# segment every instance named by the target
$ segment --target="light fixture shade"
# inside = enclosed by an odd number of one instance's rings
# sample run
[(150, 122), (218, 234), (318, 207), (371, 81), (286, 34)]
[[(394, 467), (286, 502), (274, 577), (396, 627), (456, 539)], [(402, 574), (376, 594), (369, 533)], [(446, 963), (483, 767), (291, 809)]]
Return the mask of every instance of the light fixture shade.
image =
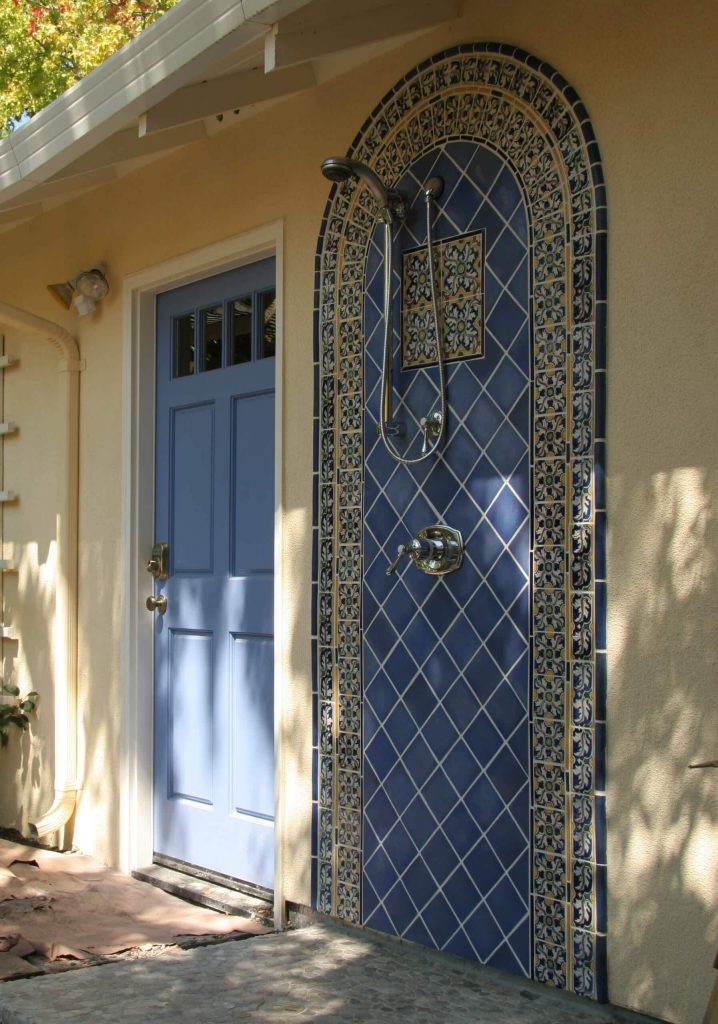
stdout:
[(73, 278), (67, 281), (48, 285), (48, 290), (55, 300), (59, 302), (65, 309), (69, 309), (73, 306), (79, 316), (85, 316), (93, 312), (98, 304), (109, 292), (109, 284), (100, 266), (89, 270), (81, 271)]
[(56, 301), (62, 305), (66, 309), (70, 309), (74, 288), (70, 282), (63, 282), (61, 283), (51, 284), (47, 286), (48, 291)]
[(104, 275), (101, 270), (96, 267), (88, 271), (82, 271), (76, 277), (74, 285), (77, 292), (96, 303), (104, 298), (107, 294), (109, 290), (109, 285)]

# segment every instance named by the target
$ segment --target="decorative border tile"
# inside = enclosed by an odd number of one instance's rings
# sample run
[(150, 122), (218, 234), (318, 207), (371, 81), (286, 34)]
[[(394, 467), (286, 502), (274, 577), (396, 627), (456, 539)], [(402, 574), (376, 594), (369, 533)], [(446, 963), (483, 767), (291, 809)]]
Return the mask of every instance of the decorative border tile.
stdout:
[[(448, 139), (480, 142), (502, 155), (522, 183), (530, 213), (533, 293), (533, 443), (536, 465), (533, 481), (532, 703), (533, 797), (533, 972), (536, 979), (598, 999), (606, 998), (604, 745), (605, 741), (605, 406), (606, 204), (599, 152), (586, 110), (574, 91), (554, 69), (519, 49), (499, 44), (467, 44), (434, 56), (412, 71), (379, 103), (349, 150), (391, 184), (425, 151)], [(322, 911), (360, 923), (361, 799), (361, 737), (353, 729), (362, 700), (361, 625), (355, 594), (361, 579), (361, 544), (355, 542), (354, 519), (345, 512), (361, 506), (362, 437), (351, 397), (363, 393), (361, 285), (374, 215), (368, 192), (350, 182), (332, 189), (319, 236), (315, 269), (315, 455), (313, 561), (315, 747), (315, 835), (313, 843), (313, 906)], [(339, 539), (343, 522), (347, 544)]]

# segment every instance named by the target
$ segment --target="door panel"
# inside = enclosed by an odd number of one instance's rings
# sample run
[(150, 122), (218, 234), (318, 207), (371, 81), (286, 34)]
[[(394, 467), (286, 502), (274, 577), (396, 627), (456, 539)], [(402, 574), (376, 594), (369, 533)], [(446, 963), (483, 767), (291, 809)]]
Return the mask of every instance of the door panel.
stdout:
[(166, 614), (155, 613), (154, 849), (158, 853), (270, 888), (273, 884), (273, 561), (274, 539), (274, 357), (264, 355), (273, 337), (274, 260), (266, 261), (159, 295), (157, 311), (156, 541), (169, 541), (169, 578), (155, 586), (167, 599)]

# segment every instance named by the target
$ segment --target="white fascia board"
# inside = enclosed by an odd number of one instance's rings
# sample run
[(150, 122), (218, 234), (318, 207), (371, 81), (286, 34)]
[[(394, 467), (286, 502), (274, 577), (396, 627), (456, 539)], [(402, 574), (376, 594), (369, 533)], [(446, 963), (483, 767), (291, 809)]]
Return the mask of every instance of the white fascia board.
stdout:
[(0, 203), (27, 189), (29, 183), (43, 182), (182, 86), (193, 80), (204, 68), (265, 31), (268, 18), (279, 18), (307, 4), (308, 0), (183, 0), (179, 4), (78, 83), (70, 88), (24, 126), (0, 143)]

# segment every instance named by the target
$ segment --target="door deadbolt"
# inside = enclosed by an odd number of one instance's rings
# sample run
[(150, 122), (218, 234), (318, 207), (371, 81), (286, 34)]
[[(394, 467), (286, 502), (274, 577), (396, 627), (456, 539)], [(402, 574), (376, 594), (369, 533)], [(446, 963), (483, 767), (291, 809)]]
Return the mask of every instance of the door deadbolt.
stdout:
[(169, 572), (169, 549), (167, 543), (162, 542), (154, 545), (152, 549), (151, 556), (146, 566), (147, 571), (157, 580), (164, 580), (168, 578)]

